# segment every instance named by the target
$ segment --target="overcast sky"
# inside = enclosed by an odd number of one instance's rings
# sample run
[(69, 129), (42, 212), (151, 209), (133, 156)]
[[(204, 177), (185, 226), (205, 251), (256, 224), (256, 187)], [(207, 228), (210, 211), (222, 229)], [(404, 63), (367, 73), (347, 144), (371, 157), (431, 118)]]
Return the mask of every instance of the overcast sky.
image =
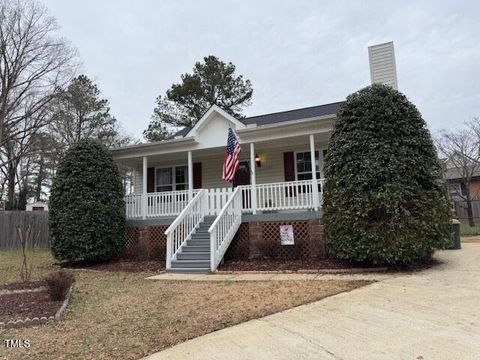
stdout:
[(370, 82), (367, 46), (393, 40), (395, 45), (399, 90), (405, 93), (418, 106), (431, 130), (458, 127), (462, 122), (480, 114), (480, 4), (475, 1), (424, 1), (420, 2), (394, 1), (224, 1), (84, 0), (80, 1), (44, 0), (45, 4), (57, 19), (64, 35), (78, 48), (82, 63), (81, 71), (96, 80), (104, 96), (110, 100), (112, 112), (128, 133), (140, 138), (150, 119), (157, 95), (164, 94), (171, 84), (180, 80), (180, 74), (190, 72), (195, 62), (210, 54), (235, 64), (238, 72), (252, 81), (254, 93), (252, 105), (244, 111), (246, 115), (255, 115), (339, 101)]

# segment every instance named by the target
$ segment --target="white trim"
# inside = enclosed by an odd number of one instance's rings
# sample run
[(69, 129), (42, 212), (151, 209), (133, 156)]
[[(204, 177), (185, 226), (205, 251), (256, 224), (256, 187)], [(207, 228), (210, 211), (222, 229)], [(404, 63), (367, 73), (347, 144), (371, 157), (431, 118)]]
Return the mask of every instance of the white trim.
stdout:
[(193, 164), (192, 151), (188, 151), (188, 160), (188, 165), (187, 169), (188, 173), (188, 177), (187, 181), (188, 181), (187, 185), (189, 194), (189, 200), (193, 199)]
[(143, 169), (142, 190), (142, 204), (143, 202), (142, 211), (142, 219), (146, 219), (147, 214), (148, 210), (147, 198), (148, 186), (148, 160), (147, 156), (143, 156)]
[[(329, 134), (332, 130), (336, 115), (329, 115), (320, 117), (302, 120), (298, 120), (254, 127), (255, 128), (245, 127), (241, 129), (235, 129), (241, 145), (253, 142), (258, 143), (266, 141), (285, 139), (313, 134)], [(219, 146), (206, 146), (197, 142), (194, 137), (185, 138), (147, 144), (135, 145), (112, 150), (113, 159), (119, 163), (131, 160), (133, 163), (143, 156), (155, 156), (173, 153), (180, 153), (192, 150), (192, 151), (217, 148)]]
[(254, 142), (250, 143), (250, 169), (251, 177), (250, 181), (251, 189), (251, 203), (252, 211), (254, 215), (257, 213), (257, 204), (256, 171), (256, 163), (255, 158), (255, 156), (256, 158)]
[(212, 105), (206, 113), (202, 117), (194, 126), (185, 136), (196, 136), (198, 133), (205, 125), (210, 119), (212, 114), (215, 112), (224, 117), (228, 121), (235, 125), (236, 129), (241, 129), (247, 126), (241, 122), (216, 105)]

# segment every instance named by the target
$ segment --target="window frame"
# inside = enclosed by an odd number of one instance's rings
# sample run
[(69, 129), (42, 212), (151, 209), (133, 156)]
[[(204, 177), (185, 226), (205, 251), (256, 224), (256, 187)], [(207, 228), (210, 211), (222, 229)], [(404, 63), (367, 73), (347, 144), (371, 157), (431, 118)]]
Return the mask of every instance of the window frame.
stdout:
[[(319, 149), (315, 149), (316, 154), (318, 151), (318, 160), (319, 170), (315, 172), (318, 174), (317, 180), (318, 180), (322, 178), (323, 158), (323, 153), (324, 149), (322, 148), (317, 148)], [(299, 180), (298, 177), (297, 154), (300, 153), (310, 153), (310, 149), (301, 151), (303, 150), (294, 151), (294, 160), (295, 180), (298, 181), (310, 181), (313, 179)], [(302, 172), (299, 174), (303, 174), (308, 173), (306, 172)], [(310, 175), (312, 171), (309, 171)]]
[[(188, 170), (188, 165), (186, 164), (179, 164), (181, 165), (163, 166), (159, 166), (155, 167), (155, 174), (154, 178), (155, 192), (164, 192), (183, 191), (187, 191), (189, 187)], [(171, 183), (169, 184), (162, 185), (158, 185), (157, 180), (157, 170), (159, 170), (160, 169), (172, 169)], [(177, 183), (176, 180), (176, 169), (183, 167), (186, 169), (186, 182), (184, 183)], [(158, 186), (169, 186), (171, 185), (172, 186), (172, 190), (168, 191), (157, 191)], [(177, 184), (180, 185), (184, 185), (187, 187), (183, 190), (177, 190), (176, 188)]]

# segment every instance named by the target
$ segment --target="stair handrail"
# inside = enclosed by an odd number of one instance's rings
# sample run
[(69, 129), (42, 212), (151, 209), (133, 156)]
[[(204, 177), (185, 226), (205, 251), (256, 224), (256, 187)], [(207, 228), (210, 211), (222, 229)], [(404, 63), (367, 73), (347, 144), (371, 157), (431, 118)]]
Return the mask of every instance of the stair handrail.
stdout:
[(224, 206), (210, 227), (208, 231), (210, 235), (210, 266), (212, 273), (217, 268), (241, 223), (242, 209), (242, 187), (238, 186)]
[(182, 211), (167, 229), (165, 232), (166, 238), (166, 269), (171, 269), (171, 261), (176, 258), (177, 253), (185, 242), (189, 239), (203, 220), (207, 212), (207, 203), (206, 190), (204, 188), (198, 192)]

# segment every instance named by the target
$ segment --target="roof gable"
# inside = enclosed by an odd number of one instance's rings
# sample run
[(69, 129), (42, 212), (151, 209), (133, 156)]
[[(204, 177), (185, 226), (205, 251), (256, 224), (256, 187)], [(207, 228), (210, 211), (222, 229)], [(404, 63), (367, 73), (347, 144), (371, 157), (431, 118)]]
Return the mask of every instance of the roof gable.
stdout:
[(242, 129), (246, 127), (246, 125), (216, 105), (212, 105), (210, 108), (195, 125), (195, 126), (186, 132), (181, 135), (185, 137), (190, 136), (196, 136), (206, 127), (208, 123), (213, 120), (217, 114), (224, 118), (228, 122), (232, 124), (235, 129)]
[[(278, 124), (290, 121), (300, 120), (326, 116), (330, 115), (335, 116), (344, 101), (315, 106), (279, 112), (243, 118), (239, 120), (234, 118), (217, 106), (214, 106), (217, 108), (228, 116), (244, 126), (238, 126), (237, 129), (253, 126), (258, 126)], [(175, 133), (174, 137), (181, 137), (192, 136), (194, 128), (186, 127)], [(209, 113), (207, 112), (197, 124), (196, 127), (205, 117)], [(212, 106), (209, 111), (214, 107)]]

